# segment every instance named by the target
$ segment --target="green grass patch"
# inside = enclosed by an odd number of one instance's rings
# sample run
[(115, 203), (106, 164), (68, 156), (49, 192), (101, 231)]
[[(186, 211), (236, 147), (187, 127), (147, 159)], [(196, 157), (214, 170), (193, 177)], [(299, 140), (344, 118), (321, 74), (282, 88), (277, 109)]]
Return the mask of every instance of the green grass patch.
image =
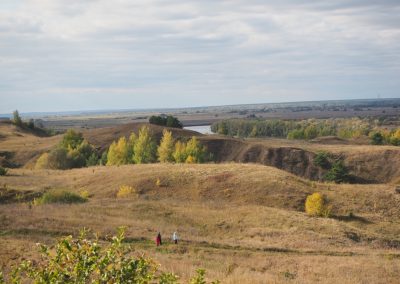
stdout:
[(50, 191), (43, 194), (43, 196), (34, 200), (34, 205), (39, 205), (57, 203), (69, 204), (78, 203), (83, 203), (87, 201), (88, 199), (81, 196), (77, 194), (63, 190), (53, 190), (55, 191)]

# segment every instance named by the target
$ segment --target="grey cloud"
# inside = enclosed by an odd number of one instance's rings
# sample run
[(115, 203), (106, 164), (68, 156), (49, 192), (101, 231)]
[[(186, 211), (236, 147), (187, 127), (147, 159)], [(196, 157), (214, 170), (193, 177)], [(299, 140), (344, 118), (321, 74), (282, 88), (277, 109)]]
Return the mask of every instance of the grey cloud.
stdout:
[(0, 107), (0, 112), (9, 111), (22, 105), (24, 111), (54, 109), (84, 109), (132, 107), (148, 107), (221, 104), (225, 102), (236, 103), (329, 98), (356, 98), (376, 96), (376, 90), (380, 90), (382, 96), (397, 96), (400, 83), (395, 78), (400, 76), (400, 28), (397, 19), (399, 8), (398, 1), (263, 1), (253, 0), (215, 1), (151, 0), (125, 1), (88, 0), (84, 1), (38, 0), (27, 0), (23, 4), (0, 9), (0, 99), (7, 102)]

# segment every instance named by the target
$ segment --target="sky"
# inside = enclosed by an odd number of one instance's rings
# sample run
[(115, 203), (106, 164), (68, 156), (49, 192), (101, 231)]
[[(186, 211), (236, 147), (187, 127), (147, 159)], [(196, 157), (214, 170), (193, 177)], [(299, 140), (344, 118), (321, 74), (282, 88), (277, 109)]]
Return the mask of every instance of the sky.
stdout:
[(400, 0), (323, 0), (319, 1), (291, 0), (270, 1), (266, 0), (233, 0), (229, 1), (199, 0), (0, 0), (0, 113), (8, 113), (15, 109), (25, 112), (84, 110), (158, 108), (339, 99), (384, 98), (400, 98)]

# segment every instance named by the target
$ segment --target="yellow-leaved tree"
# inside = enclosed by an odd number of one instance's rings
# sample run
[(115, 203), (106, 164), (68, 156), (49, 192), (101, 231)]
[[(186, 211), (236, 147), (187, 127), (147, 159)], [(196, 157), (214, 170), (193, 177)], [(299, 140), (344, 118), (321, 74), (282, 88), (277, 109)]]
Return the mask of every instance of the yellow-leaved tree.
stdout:
[(179, 141), (177, 141), (175, 145), (175, 149), (173, 153), (173, 157), (175, 161), (175, 162), (179, 163), (183, 163), (185, 162), (187, 158), (186, 151), (186, 143)]
[(156, 145), (154, 141), (150, 132), (150, 130), (147, 126), (143, 126), (139, 131), (139, 134), (134, 144), (133, 149), (133, 161), (138, 164), (145, 163), (150, 163), (155, 161)]
[(398, 130), (394, 131), (390, 138), (390, 142), (391, 144), (396, 146), (400, 146), (400, 129), (396, 129)]
[(193, 136), (187, 143), (185, 151), (186, 155), (186, 157), (185, 162), (190, 163), (200, 163), (204, 162), (205, 158), (205, 154), (206, 152), (204, 146), (199, 142), (195, 136)]
[(122, 165), (127, 164), (130, 162), (129, 149), (127, 141), (125, 137), (121, 137), (118, 141), (119, 142), (114, 142), (110, 145), (107, 156), (107, 165)]
[(164, 129), (163, 132), (163, 136), (161, 140), (160, 144), (157, 150), (158, 158), (158, 160), (162, 163), (171, 162), (175, 159), (173, 157), (174, 147), (174, 143), (171, 131)]

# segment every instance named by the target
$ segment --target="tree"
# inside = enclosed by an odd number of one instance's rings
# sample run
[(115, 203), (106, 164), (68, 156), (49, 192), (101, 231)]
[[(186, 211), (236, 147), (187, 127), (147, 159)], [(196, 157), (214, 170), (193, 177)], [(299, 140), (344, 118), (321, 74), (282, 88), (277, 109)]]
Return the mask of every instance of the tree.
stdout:
[(194, 135), (187, 143), (185, 151), (186, 153), (186, 159), (191, 156), (192, 158), (189, 160), (195, 163), (199, 163), (204, 162), (205, 158), (205, 153), (206, 153), (205, 149), (197, 139)]
[(179, 163), (183, 163), (185, 162), (187, 158), (186, 149), (186, 144), (180, 141), (177, 141), (175, 145), (175, 149), (173, 153), (173, 157), (175, 161), (175, 162)]
[(133, 161), (138, 164), (145, 163), (150, 163), (155, 161), (156, 145), (154, 141), (150, 132), (150, 130), (147, 126), (143, 126), (139, 131), (139, 134), (137, 139), (134, 144), (133, 151)]
[(0, 167), (0, 176), (5, 176), (6, 175), (8, 170), (5, 168), (1, 166)]
[(33, 119), (30, 119), (28, 123), (27, 122), (27, 127), (33, 130), (34, 128), (35, 130), (35, 124)]
[(100, 165), (107, 165), (107, 160), (108, 152), (106, 151), (104, 151), (101, 156), (100, 161)]
[(308, 140), (316, 138), (318, 134), (317, 130), (315, 126), (316, 125), (310, 125), (306, 127), (304, 131), (304, 136), (306, 140)]
[(149, 118), (149, 122), (150, 124), (154, 124), (164, 126), (178, 128), (182, 128), (183, 126), (181, 122), (175, 117), (170, 115), (166, 117), (164, 115), (162, 116), (154, 116), (154, 115)]
[(94, 166), (98, 165), (99, 163), (99, 159), (97, 154), (96, 153), (92, 153), (86, 160), (86, 165), (87, 167)]
[(382, 145), (384, 141), (384, 137), (383, 136), (380, 132), (376, 132), (372, 134), (371, 139), (371, 143), (374, 145)]
[(129, 151), (128, 145), (125, 137), (121, 137), (117, 142), (114, 141), (110, 146), (108, 151), (107, 158), (107, 164), (108, 166), (113, 165), (120, 165), (127, 164), (130, 162)]
[(172, 116), (168, 116), (166, 120), (166, 126), (168, 127), (181, 128), (183, 127), (182, 123), (178, 120), (178, 118)]
[(129, 162), (133, 162), (134, 154), (134, 146), (137, 140), (137, 135), (133, 132), (132, 132), (128, 140), (128, 152)]
[(75, 149), (84, 141), (82, 133), (78, 132), (72, 129), (69, 129), (64, 135), (62, 140), (60, 143), (61, 146), (66, 149), (73, 148), (71, 149)]
[(47, 159), (47, 168), (50, 169), (62, 169), (62, 170), (70, 168), (71, 164), (69, 159), (68, 158), (68, 153), (66, 149), (61, 147), (57, 147), (49, 152)]
[(331, 156), (330, 153), (322, 151), (320, 152), (318, 152), (314, 158), (314, 165), (321, 167), (325, 169), (329, 169), (331, 165), (330, 161), (329, 160)]
[(171, 132), (165, 129), (163, 131), (163, 136), (161, 140), (160, 144), (157, 150), (158, 156), (158, 160), (162, 163), (168, 162), (172, 162), (174, 160), (173, 156), (174, 148), (174, 143), (173, 139), (172, 134)]
[(341, 160), (334, 162), (331, 168), (325, 176), (324, 178), (328, 181), (332, 181), (336, 183), (340, 183), (347, 182), (349, 179), (348, 169), (345, 166), (342, 160)]
[(18, 110), (15, 110), (13, 113), (13, 123), (18, 126), (22, 126), (23, 124), (22, 120), (19, 114)]
[(69, 162), (69, 167), (72, 168), (80, 168), (85, 166), (86, 164), (86, 158), (77, 148), (75, 149), (70, 148), (67, 154), (67, 159)]
[(400, 146), (400, 129), (396, 129), (398, 130), (394, 131), (390, 138), (390, 144), (397, 146)]

